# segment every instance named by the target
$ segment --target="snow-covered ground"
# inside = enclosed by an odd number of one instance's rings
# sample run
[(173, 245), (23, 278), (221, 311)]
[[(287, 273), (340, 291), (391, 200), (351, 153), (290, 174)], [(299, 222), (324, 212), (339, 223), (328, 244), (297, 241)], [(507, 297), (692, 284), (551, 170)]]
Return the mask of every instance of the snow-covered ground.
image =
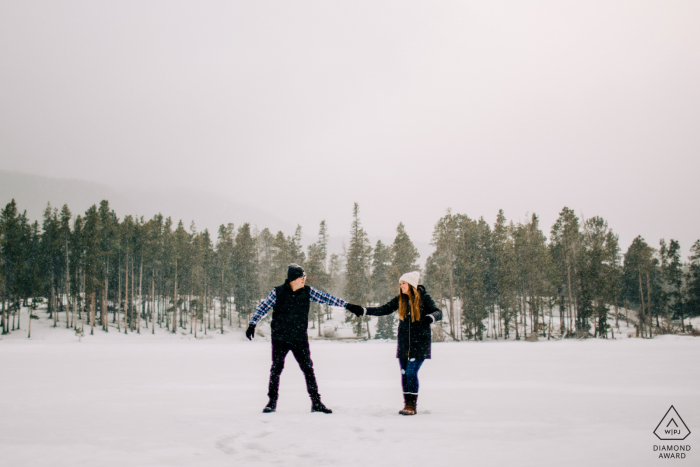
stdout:
[(419, 415), (409, 418), (396, 414), (403, 404), (394, 342), (354, 342), (311, 341), (311, 352), (324, 402), (335, 411), (332, 415), (311, 414), (303, 377), (292, 356), (288, 356), (277, 413), (263, 415), (270, 362), (270, 343), (260, 339), (248, 343), (241, 331), (195, 339), (188, 335), (170, 334), (156, 328), (155, 336), (96, 332), (79, 340), (69, 329), (51, 329), (44, 313), (33, 322), (32, 340), (26, 339), (26, 315), (21, 330), (0, 338), (0, 466), (240, 466), (271, 465), (294, 466), (431, 466), (659, 465), (664, 462), (652, 448), (661, 443), (652, 432), (672, 404), (693, 433), (682, 444), (692, 446), (682, 464), (700, 464), (700, 402), (700, 338), (669, 336), (641, 339), (440, 343), (433, 344), (433, 357), (420, 371)]

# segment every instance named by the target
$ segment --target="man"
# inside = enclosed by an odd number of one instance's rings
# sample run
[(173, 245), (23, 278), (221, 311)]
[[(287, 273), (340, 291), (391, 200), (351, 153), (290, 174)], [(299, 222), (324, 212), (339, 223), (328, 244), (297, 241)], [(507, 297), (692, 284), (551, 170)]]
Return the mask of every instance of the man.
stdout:
[(306, 378), (307, 389), (312, 402), (311, 412), (333, 413), (321, 402), (311, 359), (307, 331), (310, 302), (346, 308), (348, 302), (305, 285), (306, 277), (304, 270), (300, 265), (293, 263), (288, 266), (287, 278), (284, 284), (274, 288), (267, 297), (260, 303), (250, 321), (246, 336), (250, 341), (254, 336), (256, 324), (272, 309), (271, 337), (272, 343), (272, 364), (268, 391), (269, 401), (262, 413), (275, 412), (278, 398), (279, 382), (287, 353), (291, 350)]

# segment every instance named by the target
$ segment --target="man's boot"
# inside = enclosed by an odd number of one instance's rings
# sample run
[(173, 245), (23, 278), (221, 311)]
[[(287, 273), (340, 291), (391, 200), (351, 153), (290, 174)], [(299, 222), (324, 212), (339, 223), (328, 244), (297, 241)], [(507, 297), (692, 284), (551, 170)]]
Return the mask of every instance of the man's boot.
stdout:
[(328, 408), (321, 402), (320, 398), (313, 398), (312, 401), (312, 405), (311, 412), (319, 412), (329, 414), (333, 413), (332, 412), (332, 410)]
[(276, 403), (277, 401), (270, 398), (268, 403), (263, 410), (263, 413), (271, 413), (276, 411)]
[(417, 398), (418, 394), (404, 393), (404, 398), (405, 404), (404, 408), (398, 414), (405, 415), (415, 415), (417, 411)]

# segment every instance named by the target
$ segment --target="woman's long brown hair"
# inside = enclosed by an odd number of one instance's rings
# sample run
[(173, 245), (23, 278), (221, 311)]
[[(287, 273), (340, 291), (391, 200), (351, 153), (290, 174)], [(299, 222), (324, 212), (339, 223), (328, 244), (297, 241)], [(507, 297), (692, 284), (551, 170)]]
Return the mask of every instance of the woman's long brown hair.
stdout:
[(410, 305), (411, 312), (411, 319), (413, 322), (420, 320), (421, 316), (420, 305), (420, 293), (412, 285), (408, 284), (409, 288), (408, 296), (400, 291), (399, 294), (399, 304), (398, 313), (400, 320), (404, 320)]

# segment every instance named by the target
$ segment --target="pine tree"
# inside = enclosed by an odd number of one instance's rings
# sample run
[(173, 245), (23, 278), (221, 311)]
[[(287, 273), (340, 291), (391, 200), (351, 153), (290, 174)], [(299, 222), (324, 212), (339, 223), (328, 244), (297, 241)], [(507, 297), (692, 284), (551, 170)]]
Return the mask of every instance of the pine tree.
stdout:
[(298, 264), (303, 266), (305, 262), (305, 255), (301, 244), (302, 240), (302, 229), (300, 225), (297, 225), (294, 236), (287, 239), (287, 242), (289, 250), (289, 254), (290, 262)]
[[(396, 281), (392, 281), (392, 248), (383, 244), (382, 240), (378, 240), (374, 249), (373, 254), (371, 281), (372, 294), (371, 299), (374, 303), (381, 305), (391, 300), (395, 295), (398, 289)], [(394, 313), (378, 317), (377, 327), (375, 335), (375, 339), (392, 339), (396, 338), (395, 329), (394, 331), (395, 323)]]
[(244, 223), (238, 230), (233, 251), (233, 262), (235, 270), (234, 283), (234, 293), (235, 305), (239, 318), (239, 328), (242, 324), (240, 320), (242, 316), (247, 323), (255, 307), (255, 302), (258, 297), (259, 289), (257, 279), (257, 258), (255, 242), (251, 234), (250, 224)]
[(283, 284), (286, 279), (289, 264), (293, 262), (291, 254), (291, 249), (288, 241), (283, 232), (278, 231), (272, 244), (272, 267), (270, 275), (270, 282), (267, 289), (271, 289), (276, 286)]
[(513, 236), (514, 227), (512, 223), (506, 226), (506, 220), (503, 210), (499, 210), (493, 230), (493, 252), (495, 272), (496, 300), (499, 328), (502, 320), (504, 326), (499, 329), (497, 335), (508, 338), (510, 334), (511, 323), (516, 313), (517, 289), (517, 261)]
[(258, 261), (258, 273), (260, 289), (260, 294), (265, 295), (269, 293), (271, 289), (280, 284), (272, 282), (273, 274), (273, 260), (275, 235), (274, 237), (268, 228), (264, 228), (255, 238), (256, 242)]
[(489, 255), (490, 243), (490, 227), (482, 219), (478, 222), (471, 219), (465, 215), (455, 215), (457, 242), (455, 269), (455, 277), (456, 287), (462, 302), (462, 327), (468, 339), (472, 338), (482, 340), (485, 328), (483, 322), (488, 316), (489, 309), (488, 296), (488, 272), (490, 261)]
[[(219, 283), (220, 303), (220, 333), (224, 334), (223, 322), (227, 315), (227, 311), (229, 308), (230, 298), (232, 295), (233, 273), (232, 263), (234, 243), (233, 233), (234, 231), (234, 225), (230, 223), (226, 226), (222, 224), (219, 228), (217, 243), (217, 256), (220, 279)], [(269, 230), (266, 229), (262, 232), (269, 235)], [(231, 318), (229, 314), (229, 324), (231, 324)], [(260, 244), (259, 238), (257, 244)]]
[(398, 284), (399, 277), (405, 273), (419, 269), (417, 261), (420, 256), (417, 249), (412, 242), (405, 230), (403, 223), (399, 223), (397, 227), (397, 234), (392, 245), (392, 260), (391, 279)]
[(582, 235), (580, 231), (579, 219), (571, 209), (564, 207), (560, 213), (559, 217), (551, 229), (551, 255), (558, 272), (557, 286), (561, 293), (560, 303), (564, 304), (566, 312), (562, 320), (562, 332), (569, 336), (573, 336), (574, 324), (577, 320), (577, 308), (575, 298), (579, 292), (576, 280), (577, 276), (578, 258), (581, 247)]
[[(608, 304), (616, 299), (611, 289), (611, 284), (615, 282), (614, 264), (610, 254), (617, 249), (617, 237), (608, 226), (607, 222), (599, 216), (585, 220), (584, 225), (583, 249), (581, 253), (580, 272), (581, 293), (579, 319), (581, 323), (578, 327), (587, 331), (590, 327), (587, 320), (592, 317), (595, 321), (595, 336), (607, 337), (609, 326), (607, 322)], [(608, 241), (614, 244), (608, 245)]]
[(661, 275), (662, 282), (661, 297), (660, 301), (662, 302), (666, 319), (677, 318), (681, 319), (684, 328), (683, 297), (683, 267), (680, 256), (680, 245), (677, 240), (671, 239), (667, 248), (663, 238), (660, 243), (659, 255), (661, 260)]
[(19, 214), (14, 198), (0, 213), (0, 231), (2, 240), (0, 250), (2, 261), (2, 275), (4, 279), (2, 302), (3, 313), (2, 318), (3, 325), (2, 334), (10, 333), (8, 310), (13, 312), (13, 331), (15, 327), (15, 313), (19, 312), (20, 303), (22, 298), (27, 295), (26, 281), (29, 277), (29, 247), (31, 243), (30, 228), (25, 214)]
[[(330, 279), (329, 275), (326, 271), (327, 235), (325, 220), (320, 223), (319, 229), (318, 240), (308, 247), (308, 255), (306, 260), (305, 269), (308, 279), (306, 284), (322, 290), (328, 290)], [(315, 303), (311, 303), (309, 318), (315, 328), (318, 323), (318, 336), (321, 336), (321, 324), (323, 313), (322, 305)]]
[(101, 287), (101, 279), (102, 267), (100, 243), (101, 227), (97, 207), (94, 205), (85, 212), (85, 223), (82, 231), (84, 252), (83, 268), (84, 284), (84, 291), (87, 308), (90, 327), (90, 334), (94, 335), (95, 315), (95, 299), (96, 291)]
[(700, 316), (700, 240), (697, 240), (690, 249), (689, 261), (687, 269), (684, 277), (686, 286), (685, 291), (686, 297), (684, 301), (684, 311), (681, 315), (681, 320), (684, 316), (693, 317)]
[[(362, 227), (359, 218), (359, 207), (358, 203), (354, 203), (353, 212), (353, 221), (350, 234), (350, 245), (347, 253), (346, 274), (346, 290), (345, 294), (349, 302), (363, 306), (367, 305), (370, 299), (371, 290), (370, 285), (369, 276), (371, 260), (371, 247), (366, 233)], [(358, 317), (350, 317), (348, 314), (348, 318), (354, 323), (354, 329), (355, 333), (358, 337), (363, 334), (363, 323), (368, 322), (368, 318)], [(367, 324), (367, 332), (368, 338), (371, 338), (369, 328)]]
[(437, 297), (441, 300), (447, 300), (447, 315), (449, 323), (449, 334), (453, 339), (458, 340), (459, 320), (454, 306), (454, 302), (458, 294), (455, 273), (458, 249), (458, 217), (452, 215), (450, 209), (445, 216), (439, 219), (434, 228), (431, 244), (435, 249), (431, 259), (425, 263), (432, 265), (426, 283), (435, 284), (440, 286), (430, 285), (432, 294), (438, 293)]
[(642, 335), (651, 337), (652, 310), (651, 289), (651, 283), (650, 276), (654, 271), (656, 264), (656, 260), (654, 257), (654, 249), (649, 246), (640, 235), (633, 240), (624, 257), (623, 275), (624, 291), (625, 297), (630, 304), (638, 307), (638, 330)]

